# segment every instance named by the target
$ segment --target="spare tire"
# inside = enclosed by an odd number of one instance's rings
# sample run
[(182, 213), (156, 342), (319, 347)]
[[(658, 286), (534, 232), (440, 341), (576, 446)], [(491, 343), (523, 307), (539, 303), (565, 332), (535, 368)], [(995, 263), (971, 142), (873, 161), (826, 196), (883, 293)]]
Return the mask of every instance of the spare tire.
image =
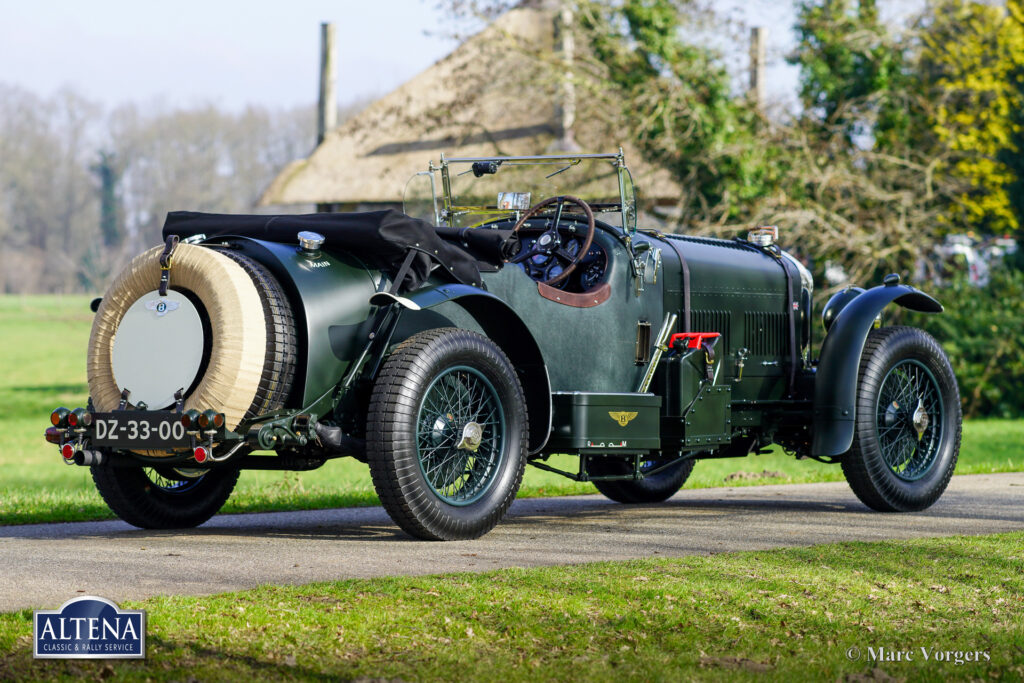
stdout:
[[(214, 409), (225, 414), (226, 428), (234, 430), (243, 419), (282, 407), (291, 389), (295, 363), (295, 327), (291, 308), (278, 282), (264, 266), (240, 254), (181, 243), (174, 252), (168, 295), (162, 298), (157, 290), (160, 277), (159, 257), (163, 248), (159, 246), (136, 257), (108, 288), (97, 311), (89, 342), (87, 368), (90, 393), (96, 412), (108, 412), (118, 407), (123, 389), (129, 389), (131, 405), (145, 404), (151, 411), (172, 408), (175, 390), (182, 389), (185, 409)], [(168, 455), (162, 452), (146, 452), (150, 456)]]

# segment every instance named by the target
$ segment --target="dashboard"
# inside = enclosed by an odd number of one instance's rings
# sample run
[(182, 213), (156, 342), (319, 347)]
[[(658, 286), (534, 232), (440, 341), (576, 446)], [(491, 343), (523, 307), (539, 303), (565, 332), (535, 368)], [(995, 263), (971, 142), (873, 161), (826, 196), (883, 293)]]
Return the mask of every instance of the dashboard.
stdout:
[[(520, 254), (528, 253), (535, 248), (539, 251), (560, 253), (561, 258), (553, 253), (537, 253), (519, 264), (532, 279), (542, 282), (561, 274), (567, 265), (565, 256), (575, 260), (579, 255), (586, 235), (586, 224), (580, 224), (570, 220), (559, 226), (557, 239), (553, 239), (544, 220), (534, 220), (520, 228)], [(596, 236), (586, 253), (581, 257), (572, 273), (565, 279), (551, 286), (570, 292), (585, 292), (604, 282), (608, 268), (608, 253), (598, 242)]]

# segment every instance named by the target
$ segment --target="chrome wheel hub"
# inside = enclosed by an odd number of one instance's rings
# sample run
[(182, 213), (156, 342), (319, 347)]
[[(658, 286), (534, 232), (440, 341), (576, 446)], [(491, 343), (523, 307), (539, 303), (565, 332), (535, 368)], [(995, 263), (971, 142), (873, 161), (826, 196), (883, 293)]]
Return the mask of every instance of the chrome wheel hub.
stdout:
[(943, 438), (943, 401), (937, 380), (924, 364), (914, 359), (906, 359), (896, 363), (883, 379), (879, 392), (879, 400), (876, 416), (877, 439), (883, 461), (898, 478), (904, 481), (916, 481), (927, 475), (938, 458)]
[(447, 438), (452, 432), (456, 431), (453, 414), (449, 413), (437, 417), (432, 426), (430, 433), (430, 437), (434, 445), (439, 444)]
[(478, 423), (472, 421), (463, 426), (461, 441), (456, 445), (456, 449), (467, 450), (475, 453), (480, 447), (483, 435), (483, 429)]
[(917, 407), (912, 416), (912, 423), (917, 435), (919, 442), (929, 425), (930, 421), (928, 413), (925, 409), (922, 401), (919, 400)]
[(505, 456), (505, 426), (501, 401), (493, 385), (481, 371), (467, 366), (455, 366), (445, 370), (428, 386), (421, 402), (417, 422), (417, 454), (421, 471), (427, 483), (440, 499), (452, 505), (469, 505), (482, 498), (499, 477)]

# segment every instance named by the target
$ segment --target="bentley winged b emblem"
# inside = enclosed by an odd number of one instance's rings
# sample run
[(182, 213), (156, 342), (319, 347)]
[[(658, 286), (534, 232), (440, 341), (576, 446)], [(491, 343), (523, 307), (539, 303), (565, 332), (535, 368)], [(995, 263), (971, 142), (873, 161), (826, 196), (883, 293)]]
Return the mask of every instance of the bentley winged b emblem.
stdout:
[(609, 411), (609, 416), (618, 422), (620, 426), (624, 427), (638, 415), (638, 412), (634, 411)]
[(162, 299), (158, 300), (153, 300), (146, 303), (146, 308), (156, 313), (157, 317), (161, 317), (170, 312), (174, 311), (179, 307), (179, 303), (175, 301)]

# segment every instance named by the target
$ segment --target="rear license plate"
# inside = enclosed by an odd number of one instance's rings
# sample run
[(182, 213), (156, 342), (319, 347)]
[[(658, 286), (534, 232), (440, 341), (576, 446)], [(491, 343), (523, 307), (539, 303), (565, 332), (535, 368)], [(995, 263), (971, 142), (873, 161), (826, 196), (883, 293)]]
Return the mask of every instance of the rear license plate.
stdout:
[(94, 413), (93, 444), (98, 447), (125, 448), (186, 448), (190, 446), (190, 440), (181, 421), (181, 416), (175, 413), (161, 412), (126, 411), (113, 413)]

